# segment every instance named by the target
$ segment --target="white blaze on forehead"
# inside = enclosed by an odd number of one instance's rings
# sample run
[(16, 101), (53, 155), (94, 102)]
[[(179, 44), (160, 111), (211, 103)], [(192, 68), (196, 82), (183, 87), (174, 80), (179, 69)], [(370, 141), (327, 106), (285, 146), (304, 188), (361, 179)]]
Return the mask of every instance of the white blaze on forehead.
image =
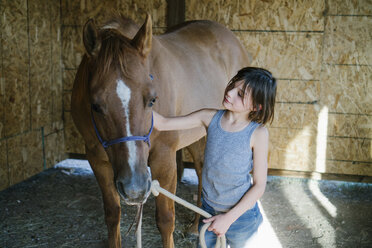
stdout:
[[(118, 96), (121, 101), (123, 110), (123, 112), (126, 122), (126, 136), (132, 136), (131, 131), (130, 133), (129, 112), (129, 104), (131, 95), (131, 91), (129, 87), (120, 79), (118, 79), (117, 82), (117, 86), (116, 91)], [(128, 151), (128, 163), (133, 172), (134, 171), (136, 159), (136, 149), (135, 142), (132, 141), (124, 143), (127, 145)]]

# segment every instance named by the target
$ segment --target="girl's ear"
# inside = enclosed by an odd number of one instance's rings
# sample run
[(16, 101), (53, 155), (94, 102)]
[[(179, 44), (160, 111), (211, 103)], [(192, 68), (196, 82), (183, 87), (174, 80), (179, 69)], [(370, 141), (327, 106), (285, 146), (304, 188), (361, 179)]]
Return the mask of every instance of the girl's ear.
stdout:
[[(262, 106), (263, 105), (259, 104), (259, 111), (262, 110)], [(257, 111), (257, 107), (255, 106), (253, 109), (253, 111)]]

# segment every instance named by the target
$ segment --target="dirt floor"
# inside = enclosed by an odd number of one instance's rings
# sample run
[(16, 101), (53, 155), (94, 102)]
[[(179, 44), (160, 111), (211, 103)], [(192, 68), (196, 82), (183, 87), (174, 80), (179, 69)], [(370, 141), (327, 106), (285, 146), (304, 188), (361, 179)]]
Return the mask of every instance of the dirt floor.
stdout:
[[(101, 197), (97, 183), (86, 161), (78, 160), (67, 160), (53, 168), (45, 171), (25, 181), (0, 192), (0, 248), (17, 247), (106, 247), (107, 241)], [(351, 183), (336, 181), (320, 181), (270, 176), (265, 194), (261, 200), (261, 205), (264, 215), (264, 221), (256, 241), (263, 243), (256, 247), (372, 247), (372, 184), (360, 183)], [(196, 237), (185, 233), (193, 218), (194, 214), (189, 210), (177, 204), (176, 213), (175, 247), (180, 248), (195, 247)], [(154, 197), (151, 195), (144, 208), (143, 229), (143, 247), (161, 247), (161, 240), (155, 224), (154, 215)], [(182, 182), (178, 184), (177, 195), (193, 203), (197, 189), (195, 172), (186, 168)], [(135, 214), (135, 207), (124, 206), (122, 212), (122, 234), (124, 247), (135, 247), (135, 235), (133, 230), (126, 238), (124, 235)]]

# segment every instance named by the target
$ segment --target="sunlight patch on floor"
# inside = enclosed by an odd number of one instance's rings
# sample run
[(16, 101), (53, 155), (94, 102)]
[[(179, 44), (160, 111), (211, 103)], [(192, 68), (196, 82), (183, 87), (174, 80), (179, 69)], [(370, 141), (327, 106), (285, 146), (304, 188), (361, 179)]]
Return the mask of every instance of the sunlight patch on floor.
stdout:
[(311, 192), (315, 197), (317, 200), (328, 213), (328, 214), (334, 218), (338, 217), (337, 216), (337, 209), (319, 189), (319, 185), (317, 181), (309, 180), (308, 185)]
[(317, 132), (316, 147), (316, 167), (315, 171), (323, 173), (326, 172), (326, 154), (327, 142), (328, 120), (328, 109), (325, 105), (320, 112), (318, 118)]
[(282, 248), (282, 246), (268, 218), (267, 217), (262, 205), (260, 201), (258, 201), (259, 206), (263, 217), (263, 222), (259, 228), (258, 231), (245, 246), (244, 248), (263, 247), (278, 248)]
[(84, 175), (93, 174), (93, 172), (88, 161), (89, 160), (73, 159), (66, 159), (58, 163), (53, 167), (62, 171), (61, 172), (68, 175), (71, 174), (80, 174)]
[[(295, 195), (293, 191), (292, 191), (287, 188), (283, 188), (283, 192), (285, 195), (292, 209), (288, 211), (292, 211), (299, 217), (299, 221), (298, 225), (306, 227), (311, 233), (312, 237), (322, 237), (326, 232), (329, 239), (318, 239), (317, 241), (320, 247), (329, 247), (329, 245), (336, 245), (336, 236), (335, 231), (331, 223), (327, 220), (327, 216), (324, 216), (324, 210), (328, 211), (320, 202), (329, 202), (330, 201), (325, 201), (326, 197), (321, 197), (320, 191), (321, 190), (317, 191), (315, 186), (318, 182), (314, 182), (309, 184), (309, 186), (311, 193), (314, 189), (315, 194), (322, 200), (319, 201), (317, 196), (315, 202), (313, 197), (308, 195), (309, 194), (305, 191), (307, 187), (304, 184), (304, 187), (299, 187)], [(298, 201), (298, 197), (295, 196), (300, 194), (307, 197), (309, 199), (305, 201)], [(302, 209), (312, 209), (308, 214), (304, 215)], [(329, 211), (336, 211), (329, 205)], [(313, 223), (318, 223), (318, 225), (314, 225)], [(316, 218), (317, 222), (314, 222)]]

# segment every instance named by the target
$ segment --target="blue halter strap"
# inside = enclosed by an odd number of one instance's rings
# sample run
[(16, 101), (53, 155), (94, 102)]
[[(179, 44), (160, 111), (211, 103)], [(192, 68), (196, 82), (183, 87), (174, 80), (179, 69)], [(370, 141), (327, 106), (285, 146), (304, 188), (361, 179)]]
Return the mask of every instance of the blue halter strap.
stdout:
[(106, 141), (103, 140), (100, 135), (96, 126), (96, 125), (93, 114), (92, 107), (91, 110), (91, 114), (93, 126), (96, 133), (97, 137), (102, 145), (105, 149), (112, 145), (125, 142), (132, 141), (142, 141), (146, 142), (149, 146), (150, 147), (151, 145), (150, 140), (150, 136), (153, 130), (153, 113), (152, 115), (151, 122), (151, 126), (150, 130), (148, 134), (144, 136), (132, 136), (124, 137), (112, 140)]
[[(154, 121), (153, 120), (153, 112), (152, 115), (151, 122), (151, 126), (150, 130), (148, 134), (144, 136), (131, 136), (119, 138), (114, 140), (104, 141), (99, 134), (94, 118), (93, 113), (92, 106), (91, 109), (91, 114), (93, 126), (96, 133), (97, 137), (102, 145), (105, 149), (112, 145), (125, 142), (132, 141), (142, 141), (146, 142), (151, 148), (150, 137), (150, 136), (153, 130)], [(150, 79), (153, 80), (154, 78), (152, 74), (149, 74)]]

